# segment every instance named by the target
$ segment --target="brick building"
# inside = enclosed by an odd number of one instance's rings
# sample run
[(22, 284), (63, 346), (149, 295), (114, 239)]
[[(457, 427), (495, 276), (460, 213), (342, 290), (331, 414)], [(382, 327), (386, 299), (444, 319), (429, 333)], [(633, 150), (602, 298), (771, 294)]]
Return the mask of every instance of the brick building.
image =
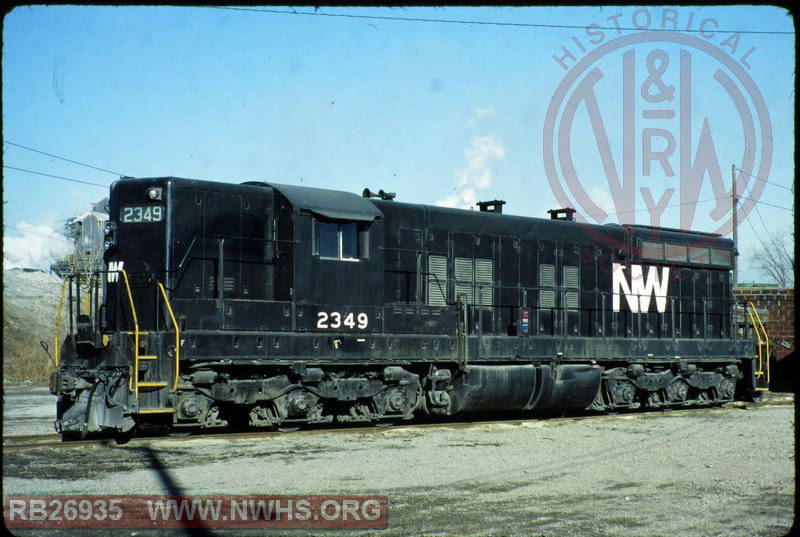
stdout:
[(770, 361), (771, 367), (771, 388), (775, 390), (792, 389), (796, 378), (795, 327), (794, 289), (769, 286), (738, 286), (734, 288), (734, 296), (738, 302), (752, 302), (760, 313), (769, 337), (772, 357)]

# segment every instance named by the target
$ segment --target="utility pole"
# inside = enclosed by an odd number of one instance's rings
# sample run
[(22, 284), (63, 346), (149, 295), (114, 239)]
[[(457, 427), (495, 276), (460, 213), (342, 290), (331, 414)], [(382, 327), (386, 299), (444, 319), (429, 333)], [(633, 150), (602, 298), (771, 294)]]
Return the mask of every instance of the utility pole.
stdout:
[(733, 279), (732, 284), (735, 288), (738, 282), (738, 245), (737, 222), (737, 205), (736, 180), (736, 167), (733, 163), (731, 167), (732, 179), (732, 188), (731, 192), (732, 208), (732, 229), (733, 251)]

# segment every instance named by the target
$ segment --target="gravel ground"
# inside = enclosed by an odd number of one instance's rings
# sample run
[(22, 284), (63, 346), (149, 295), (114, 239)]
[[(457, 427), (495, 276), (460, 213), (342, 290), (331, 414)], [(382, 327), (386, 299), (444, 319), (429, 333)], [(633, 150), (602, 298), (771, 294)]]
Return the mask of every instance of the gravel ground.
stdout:
[(51, 394), (48, 387), (33, 385), (19, 385), (12, 387), (4, 387), (3, 394), (3, 436), (42, 434), (55, 433), (54, 424), (56, 412), (56, 397)]
[[(634, 536), (786, 536), (794, 522), (795, 484), (794, 408), (791, 397), (773, 394), (766, 405), (731, 405), (723, 408), (465, 424), (450, 424), (289, 433), (252, 438), (167, 438), (135, 440), (128, 443), (4, 452), (3, 459), (3, 494), (192, 494), (379, 494), (388, 497), (388, 528), (378, 531), (333, 530), (330, 535), (405, 535)], [(98, 530), (97, 535), (173, 535), (174, 531)], [(248, 535), (279, 535), (280, 531), (249, 531)], [(6, 389), (6, 406), (14, 416), (12, 399)], [(222, 529), (212, 533), (226, 536), (243, 534)], [(306, 535), (302, 530), (291, 530), (288, 535)], [(54, 529), (46, 535), (70, 535)], [(39, 533), (16, 530), (20, 536)]]

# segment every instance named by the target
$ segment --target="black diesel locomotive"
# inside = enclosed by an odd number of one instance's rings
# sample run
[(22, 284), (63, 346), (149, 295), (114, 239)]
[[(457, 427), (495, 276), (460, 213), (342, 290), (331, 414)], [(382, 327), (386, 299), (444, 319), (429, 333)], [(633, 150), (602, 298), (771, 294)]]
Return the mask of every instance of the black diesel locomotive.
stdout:
[(151, 423), (176, 430), (238, 426), (282, 428), (332, 422), (388, 422), (424, 413), (446, 415), (472, 411), (514, 411), (575, 408), (614, 409), (716, 403), (758, 394), (761, 373), (753, 342), (737, 328), (731, 286), (733, 243), (719, 236), (637, 226), (588, 226), (562, 218), (538, 219), (501, 214), (502, 201), (481, 203), (479, 212), (396, 202), (390, 194), (362, 194), (265, 183), (226, 184), (168, 177), (119, 180), (111, 186), (104, 269), (93, 276), (69, 278), (70, 329), (57, 355), (50, 389), (58, 397), (56, 429), (63, 434), (120, 433)]

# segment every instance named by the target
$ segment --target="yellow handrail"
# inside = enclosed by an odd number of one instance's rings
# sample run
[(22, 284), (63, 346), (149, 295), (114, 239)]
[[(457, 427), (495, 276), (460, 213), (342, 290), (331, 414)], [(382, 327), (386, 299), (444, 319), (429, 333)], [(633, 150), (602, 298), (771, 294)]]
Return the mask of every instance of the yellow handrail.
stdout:
[[(138, 398), (139, 385), (138, 376), (139, 363), (140, 359), (139, 348), (139, 339), (140, 333), (137, 314), (127, 273), (123, 268), (116, 271), (122, 276), (130, 306), (134, 327), (133, 333), (134, 339), (134, 360), (133, 369), (129, 377), (129, 391), (134, 392), (136, 398)], [(175, 315), (166, 293), (166, 290), (163, 284), (159, 282), (158, 287), (166, 305), (170, 316), (171, 321), (175, 329), (175, 375), (172, 392), (176, 392), (179, 375), (180, 345), (180, 332)], [(57, 367), (59, 363), (59, 355), (58, 336), (64, 299), (68, 281), (66, 278), (62, 287), (61, 297), (58, 309), (58, 315), (55, 332), (55, 361)]]
[(160, 282), (158, 282), (158, 287), (160, 291), (168, 310), (172, 322), (175, 329), (175, 377), (172, 392), (177, 391), (177, 386), (179, 374), (180, 337), (180, 332), (172, 307), (168, 299), (164, 285)]
[[(758, 339), (758, 349), (759, 371), (766, 369), (766, 373), (767, 385), (769, 385), (770, 379), (769, 356), (770, 356), (769, 339), (767, 332), (753, 302), (748, 302), (749, 309), (748, 314), (752, 323)], [(764, 368), (764, 359), (762, 355), (761, 345), (763, 341), (765, 345), (766, 361), (766, 368)]]
[(86, 303), (85, 310), (87, 313), (90, 312), (92, 295), (93, 293), (91, 286), (88, 286), (86, 296)]
[(138, 374), (139, 352), (139, 333), (138, 320), (130, 286), (126, 271), (123, 269), (118, 269), (118, 272), (122, 275), (125, 285), (131, 309), (134, 325), (134, 367), (129, 379), (129, 390), (134, 392), (136, 398), (138, 399)]
[[(127, 274), (124, 269), (119, 269), (120, 274), (122, 274), (130, 304), (134, 325), (134, 342), (135, 346), (134, 355), (134, 364), (133, 371), (129, 379), (129, 389), (134, 392), (136, 398), (138, 398), (138, 390), (139, 386), (138, 375), (140, 355), (139, 354), (139, 336), (140, 334), (137, 315)], [(175, 356), (176, 360), (175, 367), (175, 375), (172, 392), (176, 392), (179, 374), (180, 344), (180, 333), (177, 321), (163, 285), (159, 282), (158, 287), (167, 307), (172, 322), (176, 332), (175, 339)]]
[(68, 283), (68, 279), (64, 278), (58, 310), (56, 323), (55, 330), (55, 347), (54, 351), (55, 355), (55, 366), (58, 367), (60, 362), (59, 345), (59, 329), (61, 320), (63, 304), (67, 285)]

